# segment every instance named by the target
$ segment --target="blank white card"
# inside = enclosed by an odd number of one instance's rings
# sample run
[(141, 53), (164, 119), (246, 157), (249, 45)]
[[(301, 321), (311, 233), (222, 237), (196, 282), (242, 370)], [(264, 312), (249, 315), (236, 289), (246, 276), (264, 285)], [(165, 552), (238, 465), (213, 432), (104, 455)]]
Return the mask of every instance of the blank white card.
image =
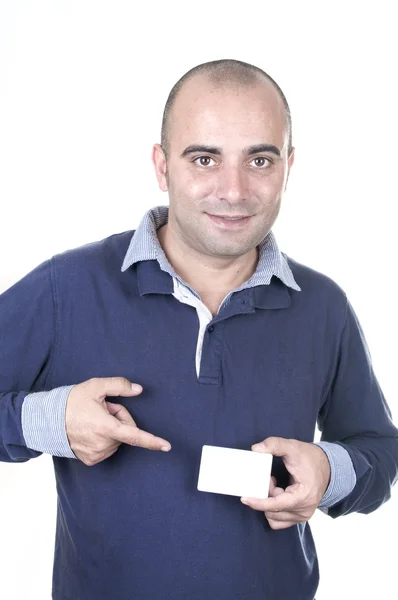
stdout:
[(268, 453), (262, 453), (244, 450), (205, 445), (203, 446), (197, 487), (199, 491), (264, 499), (268, 497), (270, 479), (273, 455)]

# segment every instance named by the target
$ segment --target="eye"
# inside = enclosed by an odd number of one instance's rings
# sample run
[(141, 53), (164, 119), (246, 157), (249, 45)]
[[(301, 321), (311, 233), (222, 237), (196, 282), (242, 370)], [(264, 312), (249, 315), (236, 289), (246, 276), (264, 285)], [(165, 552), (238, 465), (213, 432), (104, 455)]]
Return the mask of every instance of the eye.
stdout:
[(264, 157), (256, 157), (250, 162), (255, 164), (253, 165), (259, 169), (263, 169), (267, 168), (272, 165), (272, 161), (268, 158)]
[(193, 164), (194, 163), (202, 167), (206, 167), (211, 166), (210, 161), (214, 161), (213, 162), (215, 165), (215, 161), (211, 158), (207, 156), (199, 156), (193, 160)]

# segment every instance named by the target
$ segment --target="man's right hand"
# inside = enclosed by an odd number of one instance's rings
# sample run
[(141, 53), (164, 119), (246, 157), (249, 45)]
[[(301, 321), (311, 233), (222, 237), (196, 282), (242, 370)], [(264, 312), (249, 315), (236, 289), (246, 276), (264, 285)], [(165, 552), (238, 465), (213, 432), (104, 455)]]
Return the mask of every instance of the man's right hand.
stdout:
[(153, 450), (169, 451), (171, 447), (169, 442), (152, 434), (139, 429), (130, 414), (124, 406), (106, 401), (106, 396), (118, 396), (129, 397), (139, 395), (142, 391), (142, 386), (130, 383), (127, 379), (120, 377), (113, 377), (109, 378), (94, 378), (74, 386), (71, 390), (67, 401), (65, 418), (66, 422), (66, 430), (70, 446), (76, 457), (88, 466), (92, 466), (106, 459), (116, 452), (121, 443)]

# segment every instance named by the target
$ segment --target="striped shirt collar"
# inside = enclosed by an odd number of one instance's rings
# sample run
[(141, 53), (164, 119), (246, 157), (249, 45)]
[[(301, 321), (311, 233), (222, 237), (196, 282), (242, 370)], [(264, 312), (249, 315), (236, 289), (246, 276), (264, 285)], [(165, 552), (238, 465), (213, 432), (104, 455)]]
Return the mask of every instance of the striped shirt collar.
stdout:
[[(158, 239), (156, 230), (168, 221), (168, 206), (159, 206), (151, 209), (146, 213), (134, 234), (130, 243), (123, 262), (121, 270), (125, 271), (131, 266), (140, 261), (157, 260), (161, 269), (182, 283), (186, 285), (176, 273), (167, 259)], [(301, 291), (285, 258), (278, 248), (274, 235), (271, 230), (259, 246), (259, 258), (256, 270), (250, 279), (234, 291), (261, 285), (268, 285), (273, 275), (277, 276), (285, 285), (297, 291)]]

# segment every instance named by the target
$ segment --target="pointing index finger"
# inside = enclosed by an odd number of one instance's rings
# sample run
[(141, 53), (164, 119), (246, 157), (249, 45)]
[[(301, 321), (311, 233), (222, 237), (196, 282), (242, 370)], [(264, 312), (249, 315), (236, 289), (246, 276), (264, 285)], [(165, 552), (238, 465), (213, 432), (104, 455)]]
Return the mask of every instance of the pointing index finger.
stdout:
[(142, 430), (129, 424), (117, 421), (112, 428), (111, 437), (117, 441), (133, 446), (145, 448), (151, 450), (156, 450), (169, 451), (171, 447), (170, 443), (165, 440), (150, 433)]

